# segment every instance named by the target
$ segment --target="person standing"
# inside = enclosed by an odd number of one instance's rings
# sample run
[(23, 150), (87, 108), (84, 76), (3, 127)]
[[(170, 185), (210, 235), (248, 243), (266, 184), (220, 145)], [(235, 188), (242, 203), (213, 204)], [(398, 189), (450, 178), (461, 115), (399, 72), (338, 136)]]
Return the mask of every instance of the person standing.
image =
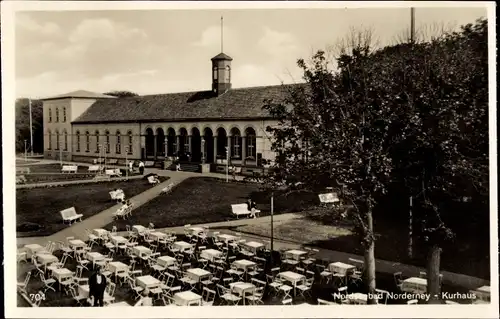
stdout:
[(128, 164), (129, 168), (129, 172), (132, 173), (133, 173), (133, 161), (129, 161)]
[(89, 297), (93, 299), (93, 307), (103, 307), (103, 303), (104, 293), (107, 285), (107, 281), (106, 277), (102, 273), (102, 268), (98, 267), (95, 273), (89, 277)]
[(141, 160), (139, 163), (139, 171), (142, 176), (144, 173), (144, 166), (145, 166), (143, 162)]

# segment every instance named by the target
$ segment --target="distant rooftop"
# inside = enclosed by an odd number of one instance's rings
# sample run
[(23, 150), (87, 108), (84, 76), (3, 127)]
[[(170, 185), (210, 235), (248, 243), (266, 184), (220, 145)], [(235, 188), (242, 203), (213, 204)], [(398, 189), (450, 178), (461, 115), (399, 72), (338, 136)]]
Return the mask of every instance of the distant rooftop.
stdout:
[(113, 96), (107, 95), (100, 93), (93, 92), (84, 90), (79, 90), (71, 92), (68, 93), (41, 99), (44, 100), (51, 100), (69, 98), (94, 98), (98, 99), (105, 98), (116, 98)]

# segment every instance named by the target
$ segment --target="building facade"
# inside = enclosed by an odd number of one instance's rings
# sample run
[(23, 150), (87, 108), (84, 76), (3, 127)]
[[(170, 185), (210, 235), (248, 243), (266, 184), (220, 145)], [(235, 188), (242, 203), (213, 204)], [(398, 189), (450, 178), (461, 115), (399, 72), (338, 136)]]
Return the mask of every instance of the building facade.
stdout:
[(80, 162), (91, 162), (98, 158), (117, 159), (119, 163), (124, 163), (128, 160), (160, 161), (177, 156), (183, 161), (214, 164), (214, 168), (229, 163), (236, 166), (249, 167), (259, 167), (262, 159), (272, 161), (276, 156), (271, 150), (271, 136), (265, 129), (278, 123), (262, 108), (267, 100), (276, 100), (284, 97), (285, 86), (272, 86), (231, 89), (231, 58), (223, 53), (212, 58), (212, 85), (210, 91), (176, 93), (119, 98), (86, 91), (78, 91), (50, 98), (44, 99), (44, 154), (46, 158)]

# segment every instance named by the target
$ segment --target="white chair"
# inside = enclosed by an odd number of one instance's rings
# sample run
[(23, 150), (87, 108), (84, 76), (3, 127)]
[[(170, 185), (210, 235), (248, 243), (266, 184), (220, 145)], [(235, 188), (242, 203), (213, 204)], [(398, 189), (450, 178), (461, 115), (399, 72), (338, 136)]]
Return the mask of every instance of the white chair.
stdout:
[(21, 293), (27, 294), (27, 288), (29, 281), (31, 277), (31, 272), (28, 272), (23, 282), (19, 282), (17, 283), (17, 287), (18, 291), (23, 292)]
[(214, 302), (216, 293), (215, 291), (205, 287), (203, 288), (202, 297), (202, 305), (205, 306), (212, 306)]

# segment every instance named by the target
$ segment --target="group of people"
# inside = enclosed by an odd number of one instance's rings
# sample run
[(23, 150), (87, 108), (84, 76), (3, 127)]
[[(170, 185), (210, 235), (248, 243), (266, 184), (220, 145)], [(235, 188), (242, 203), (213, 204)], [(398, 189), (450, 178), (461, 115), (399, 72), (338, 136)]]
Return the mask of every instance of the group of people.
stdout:
[[(139, 162), (138, 164), (139, 172), (142, 176), (144, 173), (145, 166), (144, 162), (140, 161)], [(129, 172), (132, 173), (133, 173), (134, 169), (134, 161), (130, 161), (128, 162)]]

